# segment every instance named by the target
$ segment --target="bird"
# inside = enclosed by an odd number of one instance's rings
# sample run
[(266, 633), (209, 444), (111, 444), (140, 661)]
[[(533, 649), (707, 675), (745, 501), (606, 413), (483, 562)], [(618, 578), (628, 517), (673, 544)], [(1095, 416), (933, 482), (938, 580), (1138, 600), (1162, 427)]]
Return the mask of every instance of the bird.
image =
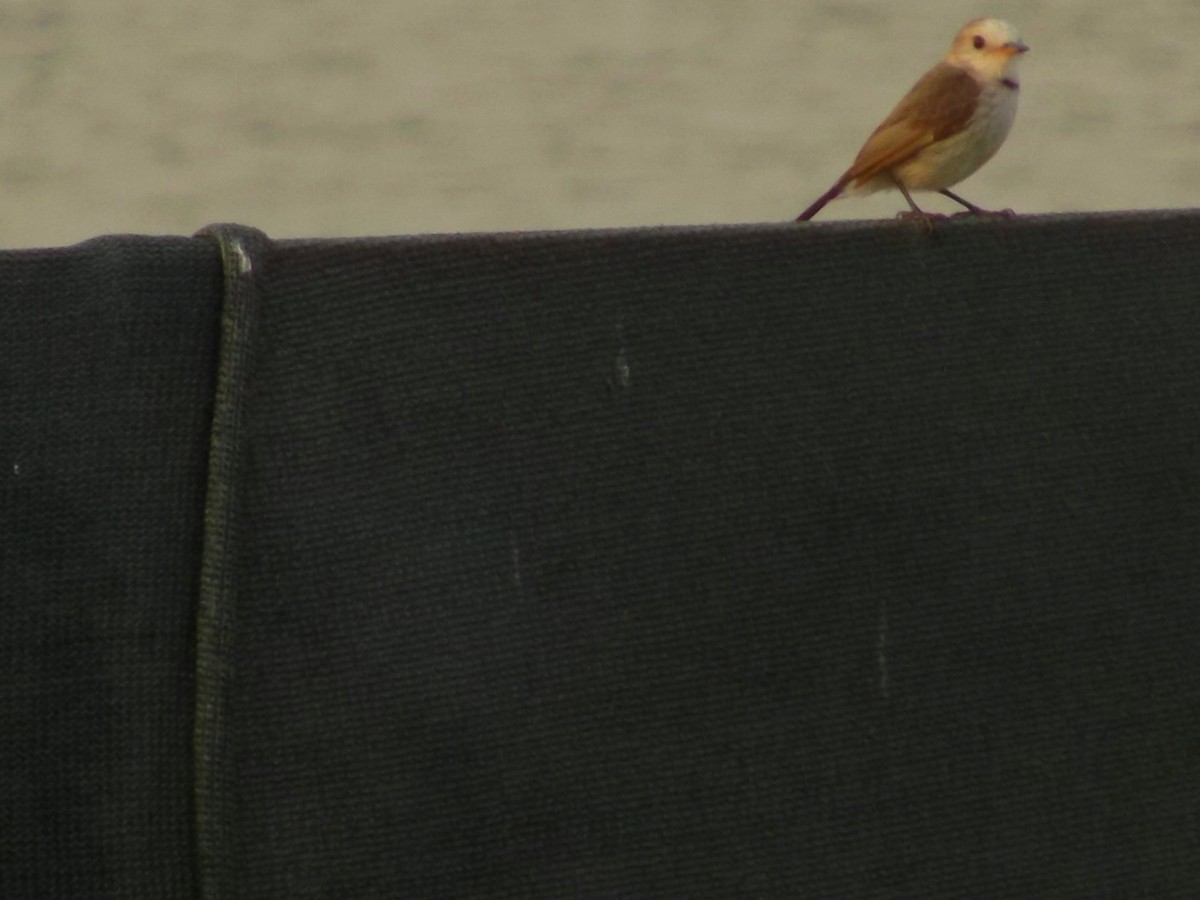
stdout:
[(970, 215), (989, 213), (948, 190), (975, 172), (997, 152), (1009, 133), (1016, 114), (1020, 86), (1016, 71), (1019, 58), (1029, 50), (1010, 23), (989, 17), (971, 20), (958, 32), (944, 58), (924, 74), (868, 138), (849, 169), (831, 187), (798, 216), (796, 221), (808, 221), (833, 199), (845, 195), (863, 195), (890, 188), (898, 188), (912, 210), (899, 213), (900, 217), (917, 217), (930, 226), (931, 217), (913, 202), (911, 191), (935, 191), (963, 205)]

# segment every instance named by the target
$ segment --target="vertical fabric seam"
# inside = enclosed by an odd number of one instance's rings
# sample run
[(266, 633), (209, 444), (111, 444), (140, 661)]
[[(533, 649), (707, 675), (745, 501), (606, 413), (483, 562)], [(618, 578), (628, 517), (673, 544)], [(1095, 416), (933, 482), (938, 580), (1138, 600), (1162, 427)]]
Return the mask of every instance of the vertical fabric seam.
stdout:
[(193, 740), (195, 832), (195, 863), (200, 897), (204, 900), (222, 900), (234, 894), (231, 866), (231, 752), (228, 730), (229, 701), (234, 680), (234, 631), (237, 595), (238, 528), (245, 443), (245, 413), (260, 304), (258, 284), (269, 239), (258, 230), (236, 225), (213, 225), (196, 234), (217, 242), (225, 272), (208, 459), (196, 628), (195, 714)]

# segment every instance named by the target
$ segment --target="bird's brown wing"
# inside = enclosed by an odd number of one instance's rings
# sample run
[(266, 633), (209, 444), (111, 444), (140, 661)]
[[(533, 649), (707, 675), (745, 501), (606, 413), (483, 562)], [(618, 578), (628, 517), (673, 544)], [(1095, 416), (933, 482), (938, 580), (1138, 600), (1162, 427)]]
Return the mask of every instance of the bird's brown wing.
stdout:
[(974, 76), (961, 68), (942, 62), (930, 70), (921, 78), (868, 139), (844, 177), (847, 182), (860, 185), (904, 162), (926, 147), (963, 129), (975, 111), (981, 88)]

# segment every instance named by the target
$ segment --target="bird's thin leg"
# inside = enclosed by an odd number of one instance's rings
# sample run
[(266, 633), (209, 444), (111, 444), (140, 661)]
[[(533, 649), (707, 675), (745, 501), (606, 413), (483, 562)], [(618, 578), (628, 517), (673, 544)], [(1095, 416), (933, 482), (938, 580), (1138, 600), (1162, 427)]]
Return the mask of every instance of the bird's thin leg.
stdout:
[(972, 204), (956, 194), (947, 189), (942, 189), (938, 192), (955, 201), (965, 207), (969, 213), (960, 213), (956, 215), (977, 215), (1010, 217), (1015, 216), (1014, 210), (1008, 209), (996, 211), (987, 210)]
[(989, 213), (989, 211), (975, 205), (954, 193), (948, 189), (942, 189), (938, 192), (963, 206), (973, 214), (978, 215), (984, 215)]
[(911, 209), (911, 212), (902, 212), (896, 215), (899, 218), (915, 218), (921, 220), (929, 231), (932, 232), (934, 218), (945, 218), (936, 214), (929, 214), (919, 208), (912, 198), (909, 192), (899, 179), (892, 175), (892, 180), (897, 189), (901, 192)]
[(927, 218), (926, 213), (916, 205), (910, 194), (903, 184), (897, 179), (893, 179), (896, 186), (902, 194), (910, 207), (914, 215)]

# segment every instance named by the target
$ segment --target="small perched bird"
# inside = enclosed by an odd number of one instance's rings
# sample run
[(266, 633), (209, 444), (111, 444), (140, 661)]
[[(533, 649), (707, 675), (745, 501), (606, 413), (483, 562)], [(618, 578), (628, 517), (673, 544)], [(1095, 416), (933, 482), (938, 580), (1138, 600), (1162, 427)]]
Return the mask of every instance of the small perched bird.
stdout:
[(809, 220), (831, 200), (842, 195), (860, 195), (896, 187), (907, 200), (913, 215), (929, 222), (930, 217), (912, 200), (911, 190), (937, 191), (979, 215), (987, 212), (951, 192), (949, 188), (971, 175), (997, 152), (1009, 133), (1017, 109), (1019, 86), (1015, 71), (1018, 58), (1028, 50), (1011, 23), (982, 17), (966, 24), (956, 36), (946, 57), (923, 76), (865, 142), (851, 166), (826, 193), (800, 214), (796, 221)]

